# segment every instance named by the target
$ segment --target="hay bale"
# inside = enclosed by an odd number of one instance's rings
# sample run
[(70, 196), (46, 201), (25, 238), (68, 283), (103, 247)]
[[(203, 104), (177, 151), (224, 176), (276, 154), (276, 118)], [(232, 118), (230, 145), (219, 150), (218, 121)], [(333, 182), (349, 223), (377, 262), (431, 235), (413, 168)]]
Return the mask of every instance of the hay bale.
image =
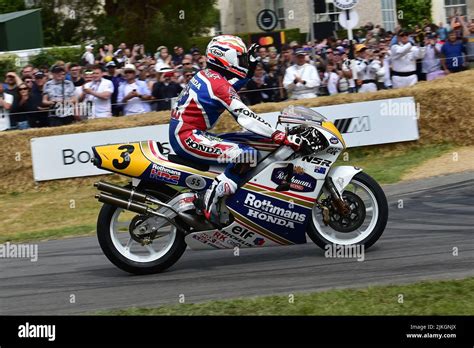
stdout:
[[(261, 113), (278, 111), (289, 105), (300, 105), (312, 107), (413, 96), (416, 102), (420, 104), (421, 117), (419, 121), (421, 144), (450, 142), (457, 145), (474, 145), (474, 117), (472, 117), (472, 107), (474, 103), (474, 70), (451, 75), (443, 79), (429, 82), (421, 82), (413, 87), (397, 90), (391, 90), (362, 94), (348, 94), (297, 101), (261, 104), (251, 107), (255, 112)], [(53, 189), (65, 185), (85, 185), (92, 184), (98, 178), (88, 178), (70, 179), (47, 182), (35, 183), (33, 177), (30, 147), (30, 139), (37, 137), (145, 126), (169, 123), (169, 112), (153, 112), (148, 114), (107, 119), (91, 120), (73, 125), (53, 128), (33, 129), (21, 131), (0, 132), (0, 142), (2, 149), (0, 153), (0, 178), (0, 193)], [(240, 130), (239, 126), (228, 113), (221, 118), (213, 131), (217, 133)], [(399, 148), (405, 146), (412, 146), (406, 142), (389, 148)]]

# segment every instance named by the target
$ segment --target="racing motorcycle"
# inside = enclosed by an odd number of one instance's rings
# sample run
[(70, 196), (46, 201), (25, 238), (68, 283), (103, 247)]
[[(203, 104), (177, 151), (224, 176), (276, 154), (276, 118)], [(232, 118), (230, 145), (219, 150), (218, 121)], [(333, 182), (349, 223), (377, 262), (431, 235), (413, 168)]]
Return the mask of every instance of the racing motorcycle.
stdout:
[(188, 246), (192, 249), (211, 249), (261, 247), (307, 243), (307, 236), (321, 248), (336, 245), (362, 245), (367, 249), (378, 240), (384, 231), (388, 217), (388, 207), (385, 195), (378, 183), (359, 168), (351, 166), (333, 166), (346, 145), (343, 138), (333, 123), (312, 109), (292, 106), (283, 110), (278, 118), (278, 125), (284, 126), (287, 134), (299, 134), (304, 141), (300, 151), (296, 152), (289, 147), (275, 144), (269, 139), (247, 132), (220, 134), (221, 139), (250, 145), (259, 151), (256, 163), (246, 174), (243, 185), (234, 194), (221, 202), (219, 228), (207, 221), (201, 211), (203, 193), (211, 185), (214, 178), (224, 170), (226, 164), (209, 166), (200, 162), (194, 162), (171, 153), (164, 143), (151, 141), (95, 146), (92, 161), (98, 168), (128, 176), (132, 181), (125, 187), (102, 181), (95, 184), (100, 193), (95, 197), (103, 204), (97, 221), (97, 235), (102, 250), (109, 260), (122, 270), (136, 274), (148, 274), (162, 272), (177, 262)]

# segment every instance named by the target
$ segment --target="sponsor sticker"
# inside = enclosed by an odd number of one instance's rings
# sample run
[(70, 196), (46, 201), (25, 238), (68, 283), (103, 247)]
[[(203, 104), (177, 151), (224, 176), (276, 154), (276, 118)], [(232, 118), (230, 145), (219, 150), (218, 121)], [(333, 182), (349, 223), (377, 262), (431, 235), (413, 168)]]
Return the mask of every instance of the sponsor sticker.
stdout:
[(261, 200), (251, 193), (248, 192), (243, 205), (248, 209), (246, 215), (249, 217), (276, 225), (288, 228), (295, 229), (295, 224), (301, 224), (305, 221), (306, 215), (298, 212), (275, 205), (268, 199)]
[(186, 145), (191, 148), (208, 154), (213, 154), (220, 155), (222, 154), (222, 150), (218, 148), (209, 146), (202, 144), (198, 143), (191, 138), (186, 138), (185, 141)]
[(191, 189), (196, 190), (201, 190), (206, 187), (206, 180), (202, 177), (198, 175), (189, 175), (185, 180), (186, 185)]
[(326, 174), (326, 168), (318, 166), (315, 167), (315, 172), (319, 174)]
[(242, 247), (240, 246), (250, 247), (255, 246), (251, 243), (251, 239), (256, 235), (253, 231), (251, 231), (244, 227), (237, 225), (239, 226), (235, 226), (230, 230), (222, 230), (221, 233), (225, 234), (228, 238), (227, 242), (229, 245)]
[(320, 157), (304, 156), (301, 160), (305, 162), (322, 166), (326, 167), (330, 167), (332, 165), (332, 161), (319, 158)]
[(150, 179), (163, 181), (170, 184), (177, 185), (179, 181), (182, 172), (168, 168), (161, 165), (153, 164), (150, 173)]
[(331, 137), (330, 139), (330, 143), (333, 144), (338, 144), (339, 142), (339, 140), (335, 137)]
[(329, 154), (334, 155), (336, 155), (341, 151), (337, 148), (333, 148), (331, 147), (329, 148), (325, 151)]
[[(298, 168), (304, 169), (301, 167), (295, 167), (291, 180), (290, 185), (290, 190), (301, 192), (311, 192), (315, 190), (316, 184), (316, 179), (315, 179), (309, 175), (304, 173), (305, 172), (298, 169), (299, 173), (295, 173), (295, 169)], [(288, 181), (289, 177), (289, 173), (288, 168), (277, 168), (272, 172), (271, 180), (278, 185), (282, 184), (283, 182)]]

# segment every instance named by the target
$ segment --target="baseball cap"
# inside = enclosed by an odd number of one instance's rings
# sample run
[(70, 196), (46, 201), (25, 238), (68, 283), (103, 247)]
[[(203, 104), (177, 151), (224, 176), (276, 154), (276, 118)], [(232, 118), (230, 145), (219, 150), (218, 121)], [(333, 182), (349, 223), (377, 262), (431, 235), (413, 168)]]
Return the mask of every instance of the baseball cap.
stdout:
[(363, 44), (359, 44), (355, 45), (355, 52), (357, 53), (363, 50), (367, 49), (367, 46)]
[(63, 66), (59, 65), (53, 65), (51, 69), (51, 72), (54, 73), (65, 72), (65, 68)]
[(124, 71), (128, 70), (132, 70), (136, 71), (136, 69), (135, 65), (131, 64), (125, 64), (124, 68), (123, 69)]
[(94, 45), (90, 44), (88, 45), (86, 45), (85, 48), (88, 49), (93, 49), (94, 47)]
[(35, 78), (42, 78), (46, 75), (41, 71), (37, 71), (34, 75)]
[(295, 50), (295, 55), (307, 55), (307, 51), (303, 48), (299, 48)]
[(106, 68), (116, 67), (116, 65), (115, 61), (111, 60), (113, 61), (108, 62), (105, 66), (106, 66)]

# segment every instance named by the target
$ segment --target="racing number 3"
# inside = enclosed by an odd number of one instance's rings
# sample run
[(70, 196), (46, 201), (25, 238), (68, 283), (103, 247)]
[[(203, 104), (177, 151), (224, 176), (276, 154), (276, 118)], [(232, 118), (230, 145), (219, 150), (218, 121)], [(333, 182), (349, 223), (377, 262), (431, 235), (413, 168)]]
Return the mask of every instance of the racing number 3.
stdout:
[(135, 148), (131, 145), (122, 145), (117, 149), (120, 150), (125, 150), (120, 155), (120, 157), (124, 160), (120, 163), (119, 160), (115, 159), (112, 161), (113, 166), (117, 169), (121, 170), (125, 169), (129, 166), (130, 162), (130, 154), (134, 152)]

